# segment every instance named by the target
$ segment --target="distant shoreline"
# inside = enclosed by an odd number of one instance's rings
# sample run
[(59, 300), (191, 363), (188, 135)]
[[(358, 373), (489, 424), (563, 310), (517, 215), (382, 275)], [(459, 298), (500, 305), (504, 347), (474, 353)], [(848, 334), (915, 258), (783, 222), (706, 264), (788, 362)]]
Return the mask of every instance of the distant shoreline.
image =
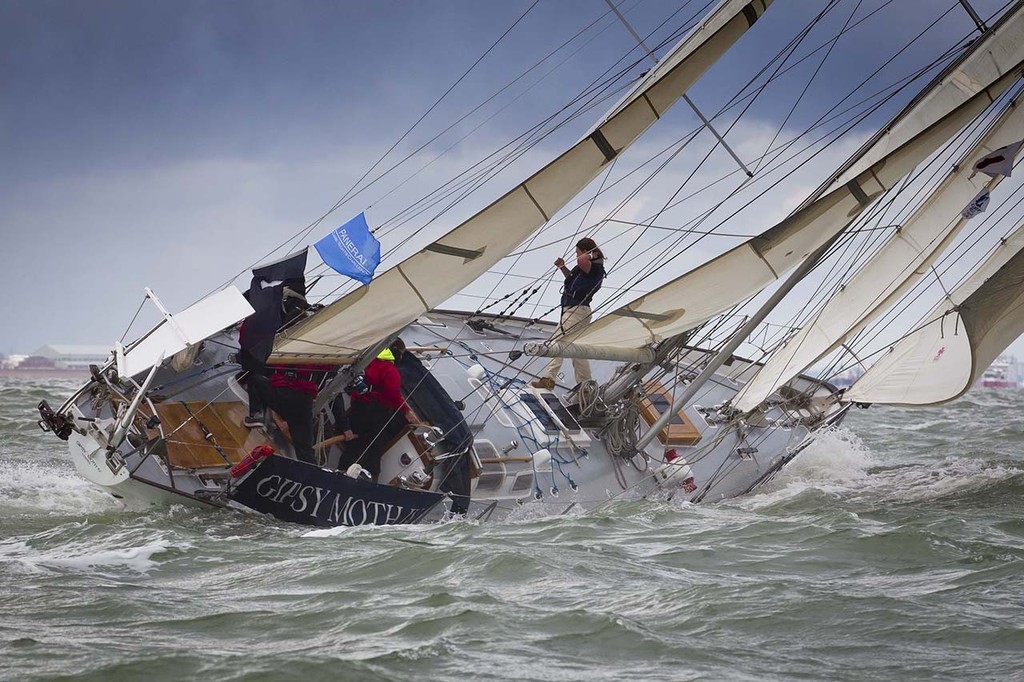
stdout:
[(39, 379), (54, 378), (58, 379), (87, 378), (91, 375), (88, 370), (68, 369), (52, 369), (34, 368), (32, 369), (0, 369), (0, 379), (7, 378)]

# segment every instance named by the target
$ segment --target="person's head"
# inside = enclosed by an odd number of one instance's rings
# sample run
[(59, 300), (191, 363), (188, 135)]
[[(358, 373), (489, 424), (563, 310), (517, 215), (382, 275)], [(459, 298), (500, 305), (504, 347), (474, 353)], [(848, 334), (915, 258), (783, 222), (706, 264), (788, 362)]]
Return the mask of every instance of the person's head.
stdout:
[(388, 347), (378, 353), (377, 354), (377, 359), (381, 359), (389, 361), (389, 363), (397, 363), (397, 361), (401, 359), (401, 354), (406, 351), (406, 343), (399, 338), (395, 338)]
[(405, 345), (401, 338), (396, 337), (388, 347), (383, 349), (377, 356), (377, 359), (393, 362), (399, 362), (405, 351)]
[(390, 351), (391, 350), (396, 362), (400, 360), (406, 349), (406, 346), (404, 342), (400, 337), (396, 337), (389, 346)]
[(603, 254), (593, 239), (588, 237), (584, 237), (577, 242), (576, 247), (578, 254), (589, 253), (592, 260), (599, 260), (604, 258)]

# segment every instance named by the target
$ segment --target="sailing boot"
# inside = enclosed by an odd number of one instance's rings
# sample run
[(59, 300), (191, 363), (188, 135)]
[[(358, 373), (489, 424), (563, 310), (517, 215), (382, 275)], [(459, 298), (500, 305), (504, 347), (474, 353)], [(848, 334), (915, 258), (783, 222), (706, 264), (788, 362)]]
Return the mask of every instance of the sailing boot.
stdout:
[(264, 428), (266, 425), (266, 417), (265, 413), (256, 413), (254, 414), (249, 414), (243, 418), (243, 425), (248, 428)]

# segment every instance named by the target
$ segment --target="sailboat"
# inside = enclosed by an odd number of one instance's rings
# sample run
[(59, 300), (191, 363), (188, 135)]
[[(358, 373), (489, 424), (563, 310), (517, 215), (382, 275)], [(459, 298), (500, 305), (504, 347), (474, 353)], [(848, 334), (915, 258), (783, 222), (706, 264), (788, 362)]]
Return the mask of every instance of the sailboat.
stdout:
[(982, 388), (1004, 390), (1019, 388), (1019, 381), (1017, 377), (1017, 364), (1014, 356), (998, 356), (983, 373), (976, 385)]
[[(621, 73), (633, 79), (615, 105), (573, 145), (473, 215), (374, 278), (326, 298), (296, 324), (274, 326), (267, 342), (266, 363), (280, 367), (319, 366), (322, 377), (313, 407), (317, 462), (299, 461), (286, 421), (275, 417), (262, 429), (243, 426), (250, 400), (238, 331), (267, 300), (280, 307), (286, 280), (308, 291), (321, 279), (310, 275), (306, 248), (255, 267), (246, 294), (232, 283), (174, 314), (148, 289), (145, 296), (163, 321), (128, 344), (116, 344), (109, 359), (61, 407), (39, 403), (40, 426), (66, 442), (78, 473), (120, 498), (248, 510), (296, 523), (322, 526), (412, 523), (458, 514), (489, 521), (534, 504), (554, 513), (595, 509), (617, 499), (653, 496), (696, 503), (742, 496), (764, 485), (856, 404), (931, 405), (961, 396), (988, 364), (1024, 331), (1017, 303), (1024, 294), (1024, 235), (1011, 230), (927, 313), (887, 340), (872, 330), (898, 328), (895, 312), (911, 314), (924, 285), (954, 278), (940, 269), (952, 253), (963, 255), (998, 204), (1024, 134), (1024, 107), (1016, 106), (1024, 70), (1024, 1), (985, 21), (967, 2), (952, 3), (974, 21), (964, 35), (952, 37), (933, 60), (857, 103), (835, 110), (786, 143), (771, 146), (751, 170), (715, 126), (723, 115), (701, 116), (702, 126), (740, 164), (739, 181), (681, 233), (695, 235), (750, 194), (768, 194), (801, 142), (811, 158), (902, 92), (919, 91), (777, 224), (626, 301), (620, 291), (597, 307), (594, 322), (569, 328), (518, 312), (540, 287), (536, 282), (471, 311), (445, 309), (445, 303), (486, 276), (546, 227), (599, 178), (602, 192), (618, 160), (680, 100), (692, 106), (687, 91), (772, 10), (770, 0), (726, 0), (679, 30), (681, 37), (658, 58), (612, 2), (608, 14), (634, 33), (642, 56)], [(334, 436), (336, 408), (351, 399), (368, 365), (398, 338), (403, 340), (402, 392), (416, 419), (386, 442), (377, 477), (339, 465), (347, 444)], [(735, 101), (750, 105), (760, 88), (783, 72), (812, 25), (843, 3), (829, 2), (763, 72), (763, 84), (740, 90)], [(552, 357), (588, 359), (594, 379), (576, 384), (563, 374), (552, 389), (532, 384)], [(637, 285), (668, 269), (679, 252), (667, 248), (631, 279)], [(827, 380), (851, 365), (867, 368), (852, 386), (837, 387)], [(784, 326), (769, 320), (795, 298), (799, 309)], [(862, 20), (855, 7), (831, 43)], [(757, 341), (761, 357), (743, 358), (736, 351)], [(666, 155), (672, 159), (695, 137), (691, 133)], [(612, 96), (623, 82), (610, 78), (602, 96)], [(857, 345), (867, 340), (882, 346), (870, 356)], [(436, 202), (460, 194), (458, 187), (428, 199)]]

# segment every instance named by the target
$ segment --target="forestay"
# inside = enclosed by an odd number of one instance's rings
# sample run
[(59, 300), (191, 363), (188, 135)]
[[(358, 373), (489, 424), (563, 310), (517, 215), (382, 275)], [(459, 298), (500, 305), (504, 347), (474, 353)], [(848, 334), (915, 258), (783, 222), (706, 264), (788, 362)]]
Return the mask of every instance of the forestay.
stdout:
[(782, 385), (840, 346), (872, 320), (887, 310), (925, 274), (930, 266), (957, 236), (968, 221), (962, 217), (961, 211), (983, 187), (994, 189), (1003, 176), (992, 178), (973, 172), (974, 162), (993, 150), (1024, 138), (1024, 107), (1013, 107), (1004, 111), (987, 132), (968, 152), (952, 164), (953, 170), (933, 191), (928, 199), (899, 228), (884, 247), (869, 260), (817, 314), (772, 355), (755, 377), (748, 382), (733, 401), (733, 406), (742, 411), (750, 411)]
[(902, 339), (855, 383), (846, 396), (850, 401), (914, 406), (935, 405), (955, 399), (967, 391), (999, 354), (1024, 332), (1024, 225), (1000, 243), (988, 259), (929, 314), (922, 325)]
[(1019, 6), (1000, 20), (960, 60), (947, 69), (855, 155), (798, 210), (772, 228), (645, 295), (617, 309), (565, 341), (596, 346), (638, 347), (686, 332), (756, 294), (853, 221), (866, 206), (897, 182), (1017, 81), (1024, 66), (1024, 9)]
[(369, 284), (340, 298), (309, 320), (279, 336), (273, 358), (325, 355), (352, 355), (399, 330), (470, 284), (559, 211), (668, 109), (765, 11), (771, 0), (725, 0), (671, 50), (595, 128), (593, 132), (517, 187), (418, 253), (380, 275)]

